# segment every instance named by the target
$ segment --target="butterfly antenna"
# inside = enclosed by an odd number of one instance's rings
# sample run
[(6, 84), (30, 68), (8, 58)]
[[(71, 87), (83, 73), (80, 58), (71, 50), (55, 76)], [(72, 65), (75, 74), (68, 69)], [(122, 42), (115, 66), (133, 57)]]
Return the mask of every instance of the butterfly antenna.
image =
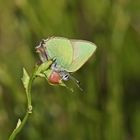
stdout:
[(80, 86), (80, 81), (79, 81), (74, 77), (70, 75), (70, 77), (72, 80), (77, 86), (82, 92), (83, 90)]

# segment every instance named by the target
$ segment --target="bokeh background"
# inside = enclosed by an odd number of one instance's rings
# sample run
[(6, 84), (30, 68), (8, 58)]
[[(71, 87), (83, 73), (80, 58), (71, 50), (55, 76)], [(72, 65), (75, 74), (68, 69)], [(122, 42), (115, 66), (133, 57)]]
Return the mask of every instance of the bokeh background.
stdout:
[(52, 0), (0, 0), (0, 140), (7, 140), (17, 122), (18, 118), (23, 118), (26, 111), (26, 97), (21, 80), (23, 66), (31, 74), (38, 59), (38, 55), (35, 52), (35, 46), (39, 44), (40, 40), (51, 36), (62, 36), (70, 38), (90, 40), (95, 43), (98, 47), (95, 54), (80, 70), (73, 74), (77, 79), (81, 81), (81, 85), (84, 90), (82, 93), (72, 82), (68, 85), (74, 88), (75, 92), (73, 93), (62, 87), (57, 87), (51, 86), (43, 79), (35, 79), (32, 89), (33, 113), (24, 128), (18, 136), (16, 140), (140, 140), (140, 0)]

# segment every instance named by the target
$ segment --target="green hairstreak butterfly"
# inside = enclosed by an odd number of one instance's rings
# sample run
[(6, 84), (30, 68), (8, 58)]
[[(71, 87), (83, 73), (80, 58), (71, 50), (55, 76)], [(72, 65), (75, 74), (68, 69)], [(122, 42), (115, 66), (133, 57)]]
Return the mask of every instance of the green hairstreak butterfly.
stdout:
[(69, 74), (76, 71), (81, 68), (84, 63), (92, 56), (96, 49), (96, 45), (93, 43), (88, 41), (82, 40), (70, 39), (62, 37), (50, 37), (52, 38), (45, 39), (44, 38), (36, 48), (36, 50), (39, 54), (42, 63), (48, 60), (53, 59), (54, 59), (54, 63), (52, 64), (50, 74), (48, 75), (47, 76), (49, 83), (54, 84), (58, 84), (62, 83), (63, 79), (65, 81), (69, 79), (70, 78), (78, 83), (78, 81), (73, 77)]

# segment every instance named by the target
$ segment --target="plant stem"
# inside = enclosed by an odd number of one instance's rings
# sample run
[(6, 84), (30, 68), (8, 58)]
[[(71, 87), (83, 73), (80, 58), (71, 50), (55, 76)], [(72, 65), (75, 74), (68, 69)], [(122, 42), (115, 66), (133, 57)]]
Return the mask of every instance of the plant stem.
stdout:
[(34, 79), (35, 79), (36, 67), (31, 77), (30, 78), (27, 90), (26, 90), (27, 104), (27, 110), (25, 115), (22, 121), (19, 125), (19, 126), (16, 127), (13, 131), (9, 138), (9, 140), (14, 140), (17, 134), (21, 131), (27, 120), (29, 116), (32, 112), (31, 96), (31, 87)]
[(25, 124), (29, 116), (29, 112), (27, 110), (26, 114), (19, 127), (16, 127), (12, 133), (9, 138), (9, 140), (14, 140), (16, 136), (21, 130)]
[(26, 88), (25, 85), (24, 85), (26, 93), (27, 101), (27, 110), (25, 115), (22, 121), (19, 119), (16, 127), (13, 131), (9, 138), (9, 140), (14, 140), (17, 135), (22, 129), (27, 121), (29, 116), (30, 116), (31, 113), (32, 115), (32, 106), (31, 93), (31, 89), (34, 79), (38, 76), (45, 71), (47, 71), (50, 66), (53, 62), (54, 61), (49, 60), (51, 61), (47, 61), (41, 64), (40, 66), (36, 66), (33, 73), (32, 74), (30, 78), (29, 77), (27, 73), (26, 71), (26, 75), (28, 79), (29, 78), (29, 81)]

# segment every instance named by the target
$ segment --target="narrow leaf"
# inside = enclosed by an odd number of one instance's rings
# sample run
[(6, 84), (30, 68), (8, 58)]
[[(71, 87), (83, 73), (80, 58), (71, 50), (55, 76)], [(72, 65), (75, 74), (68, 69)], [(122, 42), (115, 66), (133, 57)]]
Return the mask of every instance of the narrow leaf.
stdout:
[(25, 89), (27, 90), (30, 78), (26, 70), (25, 69), (24, 67), (23, 70), (23, 74), (22, 81)]
[(44, 72), (44, 71), (48, 70), (51, 65), (51, 64), (54, 62), (50, 60), (48, 61), (47, 61), (43, 63), (39, 66), (38, 67), (37, 71), (36, 72), (37, 77), (39, 74)]
[(73, 88), (68, 87), (63, 81), (62, 83), (61, 81), (60, 86), (62, 86), (66, 88), (72, 92), (74, 92)]
[(21, 122), (21, 120), (19, 118), (16, 126), (16, 129), (20, 126)]

